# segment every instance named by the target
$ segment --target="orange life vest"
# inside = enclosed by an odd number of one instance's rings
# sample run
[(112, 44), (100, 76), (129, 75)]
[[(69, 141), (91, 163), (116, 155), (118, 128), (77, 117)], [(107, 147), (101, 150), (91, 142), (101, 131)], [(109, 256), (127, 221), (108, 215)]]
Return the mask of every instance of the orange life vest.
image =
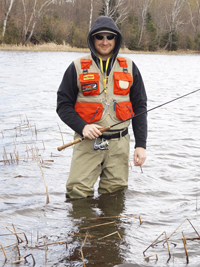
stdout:
[[(84, 120), (88, 123), (98, 122), (99, 125), (105, 126), (109, 125), (114, 122), (126, 120), (134, 116), (132, 105), (129, 96), (131, 86), (133, 82), (132, 71), (132, 60), (121, 57), (117, 57), (108, 77), (107, 84), (107, 89), (105, 90), (103, 83), (103, 76), (96, 64), (90, 56), (84, 58), (78, 59), (74, 61), (77, 73), (77, 83), (79, 90), (77, 101), (75, 105), (75, 110), (81, 117)], [(123, 126), (128, 127), (129, 122)]]

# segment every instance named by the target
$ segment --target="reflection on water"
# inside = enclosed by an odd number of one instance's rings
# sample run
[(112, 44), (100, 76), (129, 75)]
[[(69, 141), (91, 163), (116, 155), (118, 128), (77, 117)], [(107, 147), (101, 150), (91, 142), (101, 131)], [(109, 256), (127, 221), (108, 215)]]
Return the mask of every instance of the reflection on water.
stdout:
[[(81, 53), (45, 52), (0, 52), (0, 111), (0, 170), (1, 174), (0, 201), (0, 242), (4, 247), (16, 242), (14, 235), (7, 235), (14, 226), (17, 232), (25, 232), (29, 242), (24, 248), (25, 241), (19, 245), (21, 255), (33, 254), (37, 266), (83, 266), (83, 259), (86, 266), (111, 266), (130, 263), (134, 266), (181, 266), (198, 267), (200, 260), (198, 235), (200, 231), (199, 225), (200, 151), (199, 133), (200, 121), (199, 92), (191, 95), (149, 113), (147, 159), (142, 171), (133, 165), (134, 140), (131, 129), (129, 189), (112, 195), (99, 196), (96, 191), (94, 198), (70, 201), (65, 201), (65, 186), (70, 167), (70, 163), (73, 147), (68, 148), (61, 152), (57, 152), (57, 147), (62, 145), (62, 131), (65, 144), (73, 140), (73, 132), (61, 122), (55, 112), (56, 104), (56, 92), (66, 68), (72, 60), (82, 55)], [(148, 109), (200, 88), (199, 67), (199, 55), (125, 55), (131, 57), (139, 67), (145, 82), (148, 96)], [(9, 266), (14, 261), (19, 259), (16, 245), (4, 249), (8, 259), (4, 266)], [(166, 243), (162, 240), (165, 232), (169, 237), (177, 228), (177, 234), (169, 239), (169, 248), (171, 257), (168, 263), (169, 253)], [(189, 260), (188, 265), (182, 238), (185, 234)], [(143, 252), (161, 235), (159, 243), (147, 250), (144, 257)], [(0, 262), (3, 266), (5, 256), (0, 249)], [(46, 195), (48, 191), (50, 203), (46, 206)], [(129, 215), (140, 215), (142, 222), (141, 226), (139, 219)], [(50, 244), (45, 255), (44, 243)], [(148, 261), (143, 258), (153, 255)], [(46, 192), (44, 181), (48, 187)], [(67, 250), (64, 244), (67, 240)], [(30, 266), (32, 260), (28, 258)]]
[[(121, 227), (118, 217), (124, 210), (124, 191), (109, 195), (101, 196), (95, 199), (91, 198), (80, 200), (76, 200), (72, 201), (72, 209), (69, 215), (75, 220), (74, 227), (76, 228), (76, 232), (82, 234), (81, 238), (79, 237), (76, 238), (76, 242), (73, 240), (72, 246), (74, 246), (74, 242), (78, 244), (78, 246), (74, 253), (68, 258), (66, 260), (72, 262), (74, 259), (78, 259), (80, 256), (80, 246), (83, 242), (83, 237), (87, 231), (89, 236), (86, 241), (83, 247), (83, 251), (86, 262), (86, 266), (88, 262), (90, 266), (102, 266), (106, 263), (106, 266), (112, 266), (115, 264), (121, 263), (120, 246), (120, 235), (123, 235), (124, 231), (123, 227)], [(104, 239), (106, 235), (110, 235), (110, 236)], [(105, 217), (111, 217), (106, 219)], [(63, 258), (63, 262), (65, 261)]]

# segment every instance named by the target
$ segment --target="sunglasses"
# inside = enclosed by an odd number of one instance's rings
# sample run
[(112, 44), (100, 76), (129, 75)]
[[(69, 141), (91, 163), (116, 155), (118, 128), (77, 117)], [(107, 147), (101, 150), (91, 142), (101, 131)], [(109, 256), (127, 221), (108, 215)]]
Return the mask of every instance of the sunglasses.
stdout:
[(113, 40), (115, 37), (115, 35), (114, 34), (105, 36), (98, 34), (96, 34), (95, 37), (97, 40), (103, 40), (105, 38), (109, 41)]

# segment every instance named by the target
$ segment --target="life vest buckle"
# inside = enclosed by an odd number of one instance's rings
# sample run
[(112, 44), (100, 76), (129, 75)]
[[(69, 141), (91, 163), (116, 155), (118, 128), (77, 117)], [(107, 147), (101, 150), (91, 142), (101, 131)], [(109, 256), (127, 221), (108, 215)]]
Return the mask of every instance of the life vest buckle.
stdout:
[(124, 67), (123, 70), (124, 73), (128, 73), (128, 69)]
[(88, 74), (88, 69), (83, 69), (83, 74)]

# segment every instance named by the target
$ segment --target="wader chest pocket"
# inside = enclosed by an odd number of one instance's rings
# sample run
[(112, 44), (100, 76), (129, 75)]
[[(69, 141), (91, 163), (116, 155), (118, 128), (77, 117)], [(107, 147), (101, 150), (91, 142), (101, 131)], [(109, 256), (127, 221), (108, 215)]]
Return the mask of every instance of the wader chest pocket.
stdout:
[(130, 91), (130, 87), (133, 80), (133, 79), (130, 73), (118, 72), (114, 72), (114, 94), (119, 95), (127, 95)]
[(90, 96), (99, 95), (100, 92), (99, 87), (99, 78), (100, 78), (98, 73), (89, 73), (85, 74), (80, 74), (79, 76), (79, 80), (81, 85), (81, 89), (84, 96)]
[(132, 107), (132, 103), (129, 101), (125, 102), (120, 102), (116, 103), (116, 116), (118, 119), (123, 121), (133, 117), (136, 114), (133, 111)]
[(81, 102), (77, 102), (75, 105), (75, 111), (79, 114), (82, 119), (88, 123), (92, 123), (97, 121), (101, 119), (103, 112), (103, 107), (102, 103), (91, 103)]

